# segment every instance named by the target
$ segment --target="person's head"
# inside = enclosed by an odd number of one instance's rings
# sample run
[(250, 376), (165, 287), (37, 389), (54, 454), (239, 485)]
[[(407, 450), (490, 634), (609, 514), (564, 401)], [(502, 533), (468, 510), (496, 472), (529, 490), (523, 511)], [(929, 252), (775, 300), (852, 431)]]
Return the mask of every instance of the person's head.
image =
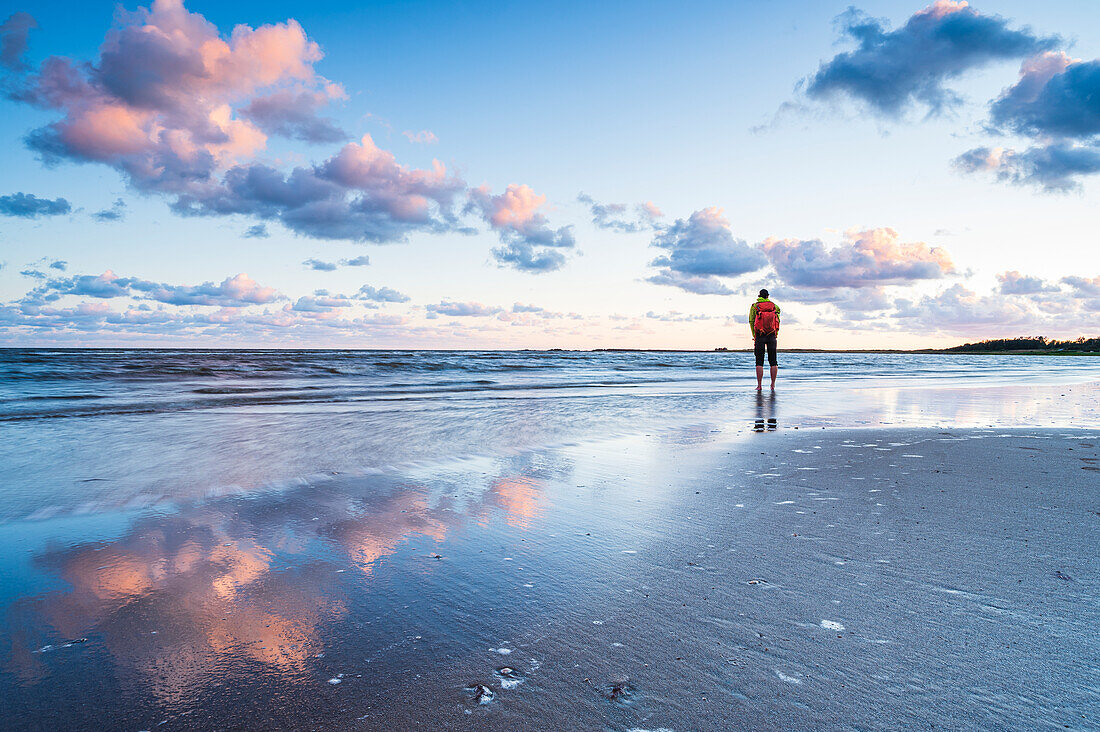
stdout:
[(767, 289), (761, 289), (759, 292), (759, 297), (765, 299), (769, 298), (769, 293)]

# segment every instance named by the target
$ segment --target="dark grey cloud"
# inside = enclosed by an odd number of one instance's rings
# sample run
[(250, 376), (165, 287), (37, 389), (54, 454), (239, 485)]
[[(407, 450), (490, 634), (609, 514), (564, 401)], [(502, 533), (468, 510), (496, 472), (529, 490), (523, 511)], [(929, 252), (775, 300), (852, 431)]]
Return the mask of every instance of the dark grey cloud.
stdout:
[(27, 12), (16, 12), (0, 25), (0, 67), (15, 71), (21, 71), (27, 68), (23, 60), (23, 55), (26, 51), (29, 32), (37, 26), (37, 21)]
[(944, 85), (968, 72), (996, 61), (1021, 58), (1056, 47), (1062, 40), (1053, 36), (1037, 36), (1029, 28), (1011, 29), (1008, 20), (996, 15), (982, 15), (964, 2), (938, 1), (911, 16), (901, 28), (890, 31), (888, 21), (869, 17), (855, 8), (850, 8), (836, 19), (841, 34), (857, 44), (857, 49), (843, 52), (822, 63), (816, 73), (804, 80), (806, 95), (819, 99), (842, 95), (863, 102), (873, 111), (888, 116), (896, 116), (917, 104), (925, 105), (932, 114), (957, 103), (959, 97)]
[(64, 198), (51, 199), (39, 198), (33, 194), (19, 192), (0, 197), (0, 215), (24, 218), (36, 218), (40, 216), (49, 216), (69, 214), (72, 210), (70, 203)]
[(660, 270), (646, 280), (652, 283), (673, 286), (699, 294), (732, 294), (731, 290), (717, 278), (724, 277), (736, 277), (759, 269), (767, 265), (767, 259), (761, 252), (749, 246), (743, 240), (735, 239), (720, 209), (711, 207), (693, 212), (687, 220), (679, 219), (659, 231), (650, 244), (668, 252), (649, 263)]
[(270, 234), (265, 224), (256, 224), (248, 227), (242, 235), (245, 238), (256, 238), (260, 239), (265, 238), (269, 238)]
[(1072, 59), (1065, 54), (1052, 52), (1038, 55), (1022, 64), (1019, 81), (1004, 91), (990, 106), (989, 128), (994, 132), (1016, 134), (1031, 138), (1035, 144), (1023, 150), (999, 147), (977, 147), (955, 158), (954, 164), (962, 173), (987, 172), (1003, 182), (1038, 186), (1047, 191), (1066, 191), (1080, 188), (1082, 178), (1100, 173), (1100, 60), (1086, 61)]
[(109, 209), (104, 209), (92, 214), (93, 218), (101, 222), (110, 222), (119, 221), (123, 219), (125, 215), (125, 211), (127, 207), (124, 201), (119, 197)]
[(376, 288), (370, 285), (362, 285), (356, 294), (355, 299), (377, 302), (401, 303), (410, 301), (410, 297), (394, 289), (387, 287)]
[(588, 206), (592, 215), (592, 221), (598, 228), (616, 231), (622, 233), (631, 233), (654, 230), (657, 219), (662, 215), (659, 209), (653, 204), (649, 202), (631, 207), (626, 204), (613, 203), (607, 204), (601, 204), (585, 193), (580, 193), (577, 200)]
[(267, 133), (311, 143), (333, 143), (345, 141), (349, 136), (332, 120), (318, 116), (318, 110), (330, 102), (329, 95), (318, 91), (299, 91), (282, 90), (265, 96), (255, 98), (241, 110), (242, 116), (250, 120)]
[(797, 287), (816, 288), (860, 288), (887, 285), (909, 284), (915, 281), (942, 278), (955, 270), (947, 251), (921, 242), (902, 243), (897, 232), (889, 227), (871, 230), (846, 232), (844, 243), (830, 249), (821, 240), (769, 239), (761, 244), (761, 249), (785, 284)]
[(1023, 64), (1018, 82), (1004, 91), (990, 106), (990, 123), (995, 129), (1008, 130), (1034, 137), (1054, 137), (1066, 139), (1089, 139), (1100, 134), (1100, 60), (1087, 61), (1073, 60), (1063, 53), (1045, 53)]

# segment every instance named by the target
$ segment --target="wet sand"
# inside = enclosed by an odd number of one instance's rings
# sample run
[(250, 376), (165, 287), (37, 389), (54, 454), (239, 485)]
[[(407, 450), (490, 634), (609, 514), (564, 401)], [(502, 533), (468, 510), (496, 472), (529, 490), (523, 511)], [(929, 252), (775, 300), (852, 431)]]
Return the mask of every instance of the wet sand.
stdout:
[(4, 531), (0, 695), (6, 729), (762, 729), (1094, 729), (1100, 726), (1100, 469), (1100, 432), (1059, 430), (777, 430), (754, 434), (750, 424), (738, 434), (712, 426), (404, 470), (401, 474), (332, 477), (277, 491), (220, 497), (171, 508), (7, 524)]

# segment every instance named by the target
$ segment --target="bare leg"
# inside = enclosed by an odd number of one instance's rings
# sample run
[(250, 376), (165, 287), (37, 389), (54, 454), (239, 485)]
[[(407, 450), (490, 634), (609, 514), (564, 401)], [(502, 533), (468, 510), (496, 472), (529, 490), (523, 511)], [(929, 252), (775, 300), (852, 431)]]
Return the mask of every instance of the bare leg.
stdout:
[[(756, 366), (756, 375), (758, 384), (757, 389), (758, 391), (762, 390), (763, 366)], [(773, 389), (774, 387), (774, 378), (773, 380)]]
[[(773, 364), (770, 368), (771, 388), (774, 392), (778, 371), (778, 366)], [(758, 383), (760, 382), (762, 375), (763, 368), (758, 366)]]

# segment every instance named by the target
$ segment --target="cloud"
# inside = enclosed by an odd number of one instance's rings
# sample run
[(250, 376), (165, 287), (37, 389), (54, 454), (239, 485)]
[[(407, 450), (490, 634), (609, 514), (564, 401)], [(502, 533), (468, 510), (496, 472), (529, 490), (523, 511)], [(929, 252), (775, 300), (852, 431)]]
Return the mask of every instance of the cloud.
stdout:
[(1000, 273), (996, 276), (999, 283), (999, 293), (1009, 295), (1029, 295), (1050, 292), (1057, 292), (1059, 288), (1047, 284), (1040, 278), (1023, 275), (1019, 272), (1014, 270)]
[(806, 95), (816, 99), (844, 96), (863, 102), (873, 111), (894, 118), (917, 104), (926, 106), (930, 113), (938, 113), (958, 102), (958, 96), (944, 85), (968, 72), (996, 61), (1020, 58), (1051, 49), (1061, 42), (1058, 37), (1039, 37), (1025, 27), (1018, 30), (1009, 28), (1009, 22), (1001, 16), (980, 14), (965, 2), (938, 0), (911, 16), (900, 29), (890, 30), (886, 21), (872, 18), (853, 8), (837, 17), (840, 33), (858, 44), (855, 50), (843, 52), (822, 63), (816, 73), (804, 80)]
[(437, 304), (430, 304), (426, 306), (429, 317), (441, 315), (460, 317), (486, 317), (502, 312), (502, 308), (489, 306), (475, 302), (461, 302), (443, 301)]
[(544, 308), (533, 305), (522, 304), (517, 302), (513, 306), (511, 312), (516, 314), (525, 313), (540, 313), (544, 311)]
[(313, 296), (302, 296), (295, 302), (291, 309), (297, 312), (305, 312), (324, 313), (331, 312), (338, 309), (350, 307), (352, 303), (349, 299), (339, 296), (315, 295)]
[(309, 39), (295, 20), (253, 28), (239, 24), (227, 40), (200, 14), (187, 12), (180, 0), (156, 0), (150, 8), (116, 14), (116, 26), (108, 32), (95, 63), (81, 63), (57, 56), (48, 58), (34, 76), (11, 94), (15, 99), (61, 113), (60, 118), (28, 134), (27, 143), (49, 163), (64, 159), (101, 162), (121, 170), (138, 190), (175, 192), (210, 178), (216, 171), (265, 148), (267, 135), (234, 107), (262, 92), (293, 87), (324, 88), (327, 82), (315, 74), (313, 65), (323, 57), (318, 45)]
[(661, 269), (646, 280), (652, 283), (673, 286), (699, 294), (732, 294), (731, 290), (717, 278), (722, 277), (734, 277), (757, 270), (766, 265), (767, 261), (762, 253), (748, 246), (743, 240), (735, 239), (721, 209), (712, 207), (694, 211), (687, 220), (679, 219), (659, 231), (650, 244), (669, 252), (653, 260), (649, 265)]
[(270, 234), (265, 224), (256, 224), (248, 227), (242, 235), (245, 238), (269, 238)]
[(303, 264), (313, 270), (320, 271), (333, 271), (338, 268), (338, 264), (333, 262), (327, 262), (313, 258), (310, 258), (302, 262)]
[(344, 96), (341, 88), (329, 84), (330, 92), (281, 90), (265, 96), (255, 98), (246, 106), (241, 109), (241, 115), (254, 123), (266, 133), (311, 143), (333, 143), (345, 141), (349, 136), (330, 119), (322, 118), (317, 115), (318, 110), (328, 104), (332, 95)]
[(337, 154), (318, 165), (294, 168), (289, 174), (259, 163), (230, 167), (221, 181), (192, 186), (178, 195), (172, 209), (181, 214), (198, 216), (244, 214), (267, 220), (277, 220), (293, 232), (318, 239), (341, 239), (382, 243), (401, 241), (414, 231), (466, 233), (458, 224), (453, 208), (455, 197), (465, 190), (466, 184), (436, 160), (431, 170), (409, 169), (397, 163), (392, 153), (379, 149), (368, 134), (358, 143), (347, 143)]
[(1049, 192), (1065, 192), (1079, 189), (1081, 185), (1079, 178), (1100, 172), (1100, 145), (1082, 145), (1071, 142), (1060, 141), (1042, 145), (1034, 146), (1022, 151), (1006, 148), (979, 147), (966, 152), (954, 159), (954, 166), (960, 171), (966, 173), (988, 172), (999, 181), (1018, 185), (1025, 184), (1038, 186)]
[(644, 317), (651, 320), (655, 320), (663, 322), (691, 322), (713, 320), (715, 316), (700, 314), (686, 314), (676, 311), (672, 311), (665, 313), (658, 313), (654, 311), (648, 311)]
[(63, 271), (67, 270), (68, 262), (64, 260), (55, 260), (48, 264), (49, 268)]
[(23, 55), (26, 50), (29, 31), (37, 27), (37, 21), (27, 12), (16, 12), (0, 25), (0, 67), (15, 71), (22, 71), (27, 67), (23, 61)]
[(1100, 59), (1087, 62), (1071, 58), (1062, 52), (1048, 52), (1024, 62), (1017, 83), (1006, 89), (990, 106), (990, 122), (995, 128), (1011, 130), (1026, 135), (1084, 139), (1100, 134)]
[(126, 204), (121, 198), (117, 198), (109, 209), (103, 209), (91, 215), (94, 219), (101, 222), (110, 222), (119, 221), (123, 219), (125, 215)]
[(171, 285), (130, 277), (121, 277), (110, 270), (98, 275), (78, 275), (67, 278), (50, 279), (37, 287), (25, 296), (22, 302), (33, 307), (55, 301), (67, 295), (109, 299), (129, 296), (174, 305), (192, 305), (236, 307), (254, 304), (267, 304), (283, 298), (275, 289), (260, 285), (244, 273), (226, 279), (219, 284), (208, 282), (197, 285)]
[(64, 198), (51, 199), (39, 198), (33, 194), (18, 192), (13, 194), (0, 196), (0, 215), (24, 218), (36, 218), (40, 216), (47, 216), (62, 215), (70, 213), (72, 209), (70, 203)]
[(551, 230), (545, 217), (540, 211), (546, 202), (546, 196), (537, 194), (527, 185), (509, 184), (504, 193), (494, 196), (486, 185), (469, 190), (469, 201), (466, 211), (478, 211), (499, 235), (504, 246), (493, 250), (493, 256), (501, 264), (523, 271), (537, 273), (560, 269), (565, 264), (565, 256), (560, 250), (573, 248), (575, 244), (571, 225)]
[(14, 99), (59, 113), (59, 118), (27, 135), (27, 144), (51, 165), (63, 160), (103, 163), (117, 169), (136, 190), (168, 195), (174, 211), (183, 215), (249, 215), (264, 221), (278, 220), (295, 233), (316, 238), (384, 242), (401, 241), (412, 231), (460, 231), (451, 208), (455, 196), (465, 191), (465, 184), (436, 161), (430, 170), (409, 169), (397, 163), (392, 154), (378, 148), (368, 134), (317, 165), (298, 166), (287, 173), (252, 161), (266, 146), (269, 133), (315, 142), (337, 140), (335, 128), (313, 114), (324, 101), (343, 96), (343, 90), (314, 72), (323, 53), (294, 20), (254, 28), (239, 24), (227, 38), (201, 15), (187, 11), (179, 0), (156, 0), (151, 8), (121, 13), (92, 64), (52, 56), (11, 95)]
[(716, 278), (708, 276), (692, 276), (671, 270), (665, 269), (645, 279), (652, 284), (672, 286), (695, 294), (716, 295), (731, 295), (736, 293)]
[(1093, 298), (1100, 297), (1100, 276), (1092, 278), (1088, 278), (1077, 276), (1066, 276), (1060, 281), (1073, 289), (1073, 296), (1077, 298)]
[(1025, 302), (996, 295), (980, 295), (960, 284), (955, 284), (939, 294), (922, 297), (918, 302), (902, 299), (896, 300), (896, 309), (890, 318), (912, 332), (930, 331), (956, 334), (960, 333), (989, 332), (1005, 333), (1014, 329), (1038, 327), (1042, 321), (1035, 311)]
[[(482, 188), (471, 192), (465, 182), (436, 159), (424, 170), (402, 165), (368, 135), (342, 146), (335, 154), (314, 163), (289, 165), (261, 162), (271, 134), (315, 143), (342, 140), (345, 135), (318, 114), (324, 105), (347, 96), (342, 88), (315, 72), (323, 52), (294, 19), (255, 28), (239, 24), (226, 36), (200, 14), (187, 11), (180, 0), (155, 0), (150, 8), (119, 12), (94, 59), (86, 61), (54, 56), (14, 82), (8, 98), (46, 110), (54, 119), (27, 134), (25, 142), (49, 166), (65, 161), (103, 164), (116, 169), (137, 192), (165, 195), (173, 212), (183, 216), (249, 216), (259, 225), (277, 222), (298, 235), (319, 239), (388, 243), (405, 241), (412, 233), (476, 233), (459, 219), (467, 211), (484, 213), (504, 242), (493, 254), (499, 262), (527, 271), (546, 271), (560, 267), (574, 242), (570, 226), (551, 230), (539, 208), (545, 200), (525, 186), (513, 185), (499, 197)], [(431, 142), (429, 131), (411, 135), (420, 142)], [(248, 236), (260, 237), (266, 229), (250, 228)], [(462, 212), (455, 209), (459, 199), (467, 203)]]
[(889, 227), (862, 231), (850, 230), (845, 233), (844, 240), (839, 246), (828, 248), (821, 240), (767, 239), (760, 246), (784, 283), (798, 287), (819, 288), (849, 287), (858, 288), (886, 285), (908, 284), (920, 280), (937, 279), (955, 271), (952, 262), (945, 250), (920, 242), (900, 244), (898, 233)]
[(411, 143), (429, 145), (438, 143), (438, 138), (434, 133), (428, 130), (422, 130), (418, 132), (406, 131), (402, 133)]
[(357, 299), (376, 302), (402, 303), (410, 300), (409, 296), (389, 287), (376, 288), (370, 285), (362, 285), (354, 297)]
[(992, 131), (1017, 134), (1032, 138), (1038, 143), (1022, 151), (1000, 147), (979, 147), (966, 152), (954, 159), (955, 167), (964, 173), (989, 172), (998, 180), (1009, 183), (1036, 185), (1048, 191), (1066, 191), (1080, 188), (1080, 178), (1100, 173), (1100, 60), (1084, 62), (1061, 53), (1048, 52), (1023, 62), (1017, 83), (1007, 89), (991, 104), (989, 126)]
[(333, 271), (342, 266), (351, 266), (353, 267), (366, 266), (370, 264), (370, 258), (366, 255), (362, 255), (349, 259), (342, 259), (337, 262), (329, 262), (313, 258), (309, 258), (302, 263), (311, 269), (319, 271)]
[(650, 201), (634, 206), (635, 216), (627, 218), (627, 213), (630, 208), (625, 204), (601, 204), (585, 193), (578, 194), (578, 200), (588, 206), (592, 214), (592, 221), (598, 228), (616, 231), (623, 233), (631, 233), (652, 230), (655, 226), (657, 220), (663, 215), (658, 207)]

